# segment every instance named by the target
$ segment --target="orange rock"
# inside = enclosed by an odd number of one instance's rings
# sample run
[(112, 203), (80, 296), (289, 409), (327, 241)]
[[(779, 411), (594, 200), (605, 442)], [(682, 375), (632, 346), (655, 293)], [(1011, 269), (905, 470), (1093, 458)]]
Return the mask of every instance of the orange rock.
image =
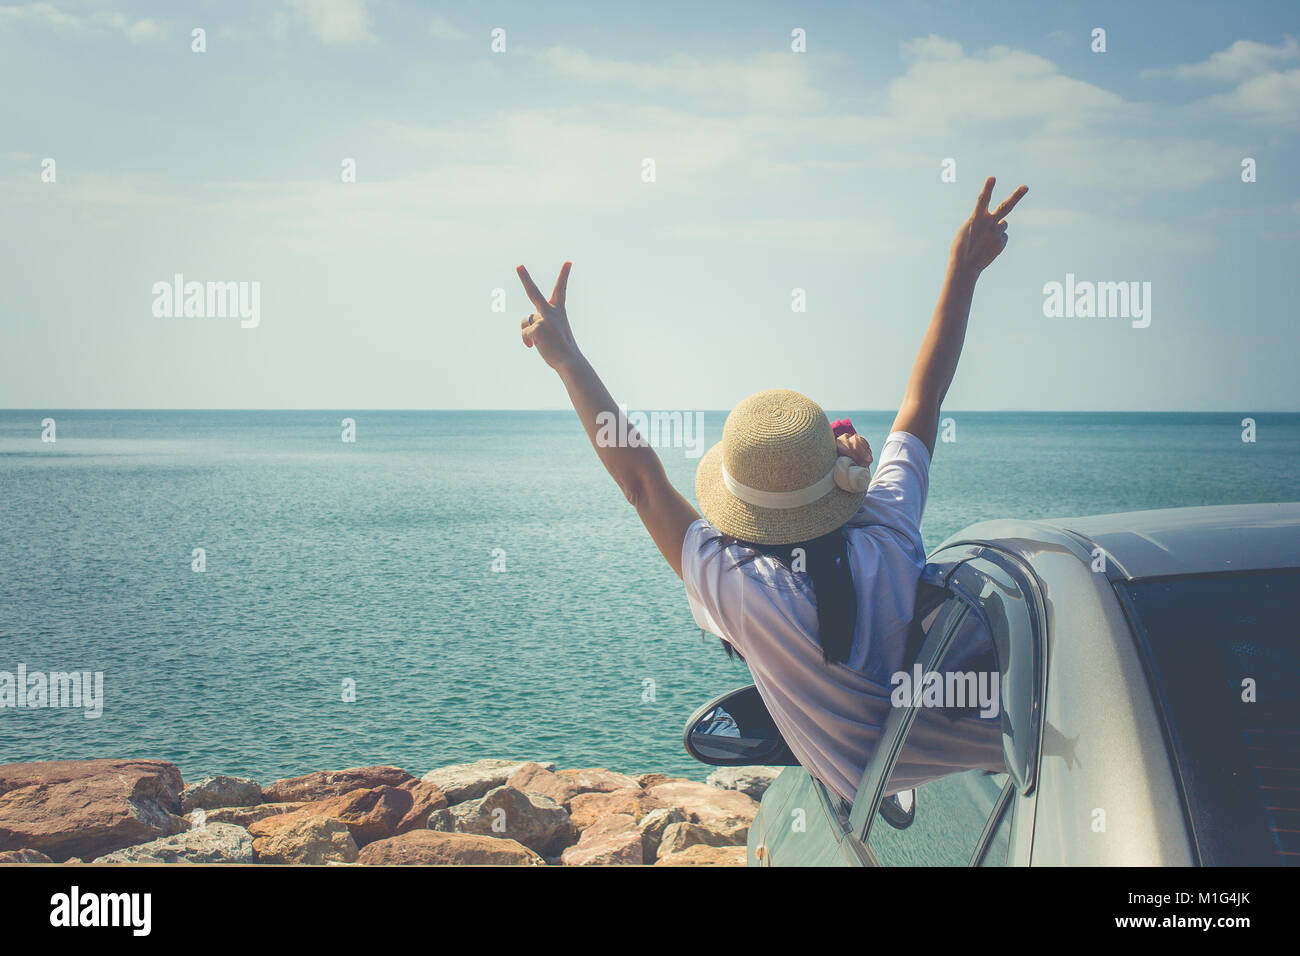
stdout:
[(639, 775), (636, 779), (639, 786), (646, 789), (659, 784), (671, 782), (683, 781), (687, 778), (669, 777), (665, 774), (654, 772), (656, 773), (647, 773)]
[(305, 816), (295, 813), (268, 818), (253, 825), (263, 828), (263, 834), (254, 836), (253, 849), (260, 863), (274, 864), (325, 865), (329, 863), (350, 863), (357, 859), (357, 846), (347, 826), (337, 819), (321, 816)]
[(686, 822), (679, 822), (667, 826), (663, 832), (656, 856), (661, 859), (666, 856), (681, 853), (694, 845), (704, 845), (713, 847), (745, 845), (747, 834), (745, 830), (738, 831), (720, 830), (701, 824)]
[(394, 786), (381, 785), (377, 787), (352, 791), (323, 800), (310, 802), (289, 813), (264, 818), (251, 823), (248, 828), (255, 837), (271, 835), (306, 818), (323, 817), (337, 820), (347, 827), (358, 847), (395, 835), (397, 827), (412, 810), (414, 798), (412, 791)]
[(608, 814), (583, 831), (578, 843), (566, 849), (562, 854), (561, 861), (565, 866), (596, 865), (640, 865), (644, 863), (641, 832), (634, 818), (629, 814)]
[(39, 851), (26, 848), (6, 851), (0, 852), (0, 864), (28, 864), (39, 863), (48, 864), (53, 862), (50, 857)]
[(523, 765), (510, 776), (505, 785), (526, 793), (535, 793), (549, 797), (562, 805), (567, 805), (568, 801), (582, 791), (573, 782), (551, 771), (534, 762), (530, 762)]
[(638, 823), (649, 810), (667, 808), (665, 803), (636, 787), (604, 792), (596, 791), (578, 794), (571, 799), (568, 807), (572, 821), (580, 831), (591, 826), (601, 818), (613, 814), (628, 814)]
[(412, 774), (398, 768), (389, 766), (376, 766), (333, 771), (321, 771), (298, 777), (280, 780), (263, 789), (263, 798), (265, 803), (294, 802), (307, 802), (325, 799), (360, 789), (372, 789), (384, 785), (396, 787), (415, 779)]
[(728, 826), (749, 825), (757, 814), (759, 803), (740, 791), (723, 789), (692, 781), (675, 781), (652, 786), (647, 792), (667, 806), (677, 807), (690, 822), (722, 827)]
[(0, 766), (0, 850), (36, 849), (58, 862), (72, 857), (93, 858), (135, 844), (144, 843), (185, 830), (180, 813), (181, 774), (173, 764), (160, 761), (103, 759), (23, 763)]
[(209, 823), (227, 823), (248, 828), (255, 822), (269, 817), (291, 813), (308, 805), (302, 802), (291, 802), (287, 803), (267, 803), (244, 807), (232, 807), (201, 811), (193, 811), (185, 817), (192, 827), (197, 821), (199, 812), (203, 812), (203, 819)]
[(557, 775), (574, 787), (577, 792), (606, 792), (640, 786), (636, 779), (625, 774), (615, 772), (602, 768), (592, 768), (588, 769), (572, 769), (560, 770)]
[(372, 843), (361, 850), (356, 862), (373, 865), (542, 865), (544, 861), (535, 853), (512, 839), (493, 838), (480, 835), (426, 830), (413, 830), (404, 834)]
[(414, 830), (427, 828), (429, 815), (434, 811), (445, 808), (449, 805), (447, 797), (436, 784), (424, 782), (418, 779), (413, 779), (400, 786), (404, 790), (410, 792), (413, 798), (411, 807), (397, 824), (394, 833), (401, 834)]
[(654, 866), (745, 866), (747, 862), (747, 848), (743, 846), (723, 846), (719, 847), (696, 844), (682, 851), (665, 855), (656, 862)]

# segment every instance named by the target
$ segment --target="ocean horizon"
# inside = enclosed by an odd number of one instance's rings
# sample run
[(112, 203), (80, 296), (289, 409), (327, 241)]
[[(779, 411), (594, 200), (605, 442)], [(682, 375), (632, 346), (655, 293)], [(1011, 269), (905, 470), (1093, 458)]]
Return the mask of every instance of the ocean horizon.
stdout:
[[(265, 781), (324, 768), (393, 763), (415, 773), (482, 757), (530, 758), (635, 772), (659, 771), (702, 779), (708, 771), (681, 749), (682, 724), (705, 699), (750, 682), (746, 669), (694, 626), (679, 582), (597, 460), (572, 411), (186, 410), (0, 410), (0, 672), (102, 672), (102, 714), (89, 718), (77, 709), (0, 708), (0, 751), (7, 761), (144, 756), (175, 762), (188, 780), (213, 772), (250, 775)], [(1295, 500), (1300, 452), (1300, 412), (993, 412), (946, 412), (922, 530), (927, 550), (973, 522), (998, 517), (1041, 518), (1181, 506)], [(703, 428), (669, 435), (659, 450), (672, 481), (692, 500), (696, 454), (717, 442), (726, 411), (693, 411)], [(832, 417), (849, 416), (878, 451), (895, 412), (833, 410)]]

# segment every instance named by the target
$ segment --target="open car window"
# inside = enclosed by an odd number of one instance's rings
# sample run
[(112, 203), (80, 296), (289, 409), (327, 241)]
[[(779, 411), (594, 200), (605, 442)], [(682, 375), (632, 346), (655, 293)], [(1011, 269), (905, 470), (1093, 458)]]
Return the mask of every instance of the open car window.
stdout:
[[(1008, 775), (972, 770), (947, 776), (923, 785), (917, 790), (914, 821), (905, 829), (897, 829), (881, 821), (872, 828), (869, 841), (870, 850), (878, 863), (885, 866), (966, 866), (976, 862), (990, 867), (1006, 863), (1011, 807), (1003, 808), (1002, 795), (1007, 785)], [(985, 836), (991, 832), (1000, 838), (995, 840)]]
[[(973, 548), (959, 565), (944, 572), (942, 600), (917, 621), (925, 630), (907, 674), (895, 675), (894, 707), (880, 748), (864, 776), (851, 820), (877, 862), (886, 865), (1002, 865), (1007, 860), (1014, 793), (1032, 790), (1037, 762), (1043, 669), (1041, 608), (1035, 583), (1027, 571), (986, 548)], [(890, 794), (902, 794), (914, 813), (904, 829), (871, 812)]]
[(868, 846), (876, 861), (882, 865), (966, 866), (975, 858), (1008, 779), (1003, 767), (999, 685), (1000, 679), (986, 623), (974, 609), (963, 607), (938, 666), (926, 671), (919, 664), (896, 686), (895, 706), (901, 706), (904, 697), (917, 702), (901, 749), (891, 768), (884, 795), (915, 791), (908, 802), (914, 806), (912, 820), (905, 829), (895, 828), (885, 819), (877, 820), (870, 830)]

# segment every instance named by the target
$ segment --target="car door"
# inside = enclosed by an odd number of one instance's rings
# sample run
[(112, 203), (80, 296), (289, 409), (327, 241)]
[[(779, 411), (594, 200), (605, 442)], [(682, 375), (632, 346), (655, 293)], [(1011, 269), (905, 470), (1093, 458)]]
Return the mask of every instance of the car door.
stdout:
[[(929, 612), (912, 665), (912, 691), (891, 714), (879, 747), (864, 774), (847, 825), (867, 865), (998, 865), (1028, 862), (1032, 844), (1035, 781), (1041, 733), (1046, 639), (1040, 590), (1031, 570), (1006, 553), (984, 546), (963, 546), (937, 554), (927, 569), (926, 584), (943, 589), (938, 605)], [(892, 824), (877, 811), (887, 795), (914, 789), (913, 814), (903, 829)]]
[[(782, 772), (765, 793), (749, 835), (749, 864), (760, 866), (863, 866), (870, 862), (849, 820), (850, 806), (801, 767), (792, 765)], [(930, 632), (942, 629), (957, 605), (943, 585), (947, 576), (967, 555), (954, 553), (945, 560), (932, 561), (926, 568), (919, 586), (908, 659), (915, 656)]]

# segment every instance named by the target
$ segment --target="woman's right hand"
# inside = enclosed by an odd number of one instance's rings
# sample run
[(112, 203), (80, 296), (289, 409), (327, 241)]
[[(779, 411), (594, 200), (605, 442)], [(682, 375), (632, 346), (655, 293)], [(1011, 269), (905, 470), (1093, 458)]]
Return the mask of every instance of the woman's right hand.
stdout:
[(837, 455), (848, 457), (858, 466), (867, 467), (873, 463), (873, 454), (868, 442), (859, 434), (849, 435), (840, 435), (836, 437)]
[(971, 278), (975, 277), (995, 259), (1005, 247), (1007, 242), (1007, 226), (1006, 217), (1029, 189), (1023, 184), (994, 211), (990, 214), (988, 207), (995, 181), (995, 177), (988, 177), (972, 214), (959, 230), (950, 248), (950, 265), (959, 272)]
[(557, 371), (580, 355), (568, 321), (565, 305), (567, 282), (572, 263), (566, 261), (561, 268), (550, 301), (544, 297), (531, 278), (523, 265), (517, 266), (517, 272), (528, 296), (537, 311), (521, 321), (521, 338), (528, 348), (536, 347), (547, 364)]

